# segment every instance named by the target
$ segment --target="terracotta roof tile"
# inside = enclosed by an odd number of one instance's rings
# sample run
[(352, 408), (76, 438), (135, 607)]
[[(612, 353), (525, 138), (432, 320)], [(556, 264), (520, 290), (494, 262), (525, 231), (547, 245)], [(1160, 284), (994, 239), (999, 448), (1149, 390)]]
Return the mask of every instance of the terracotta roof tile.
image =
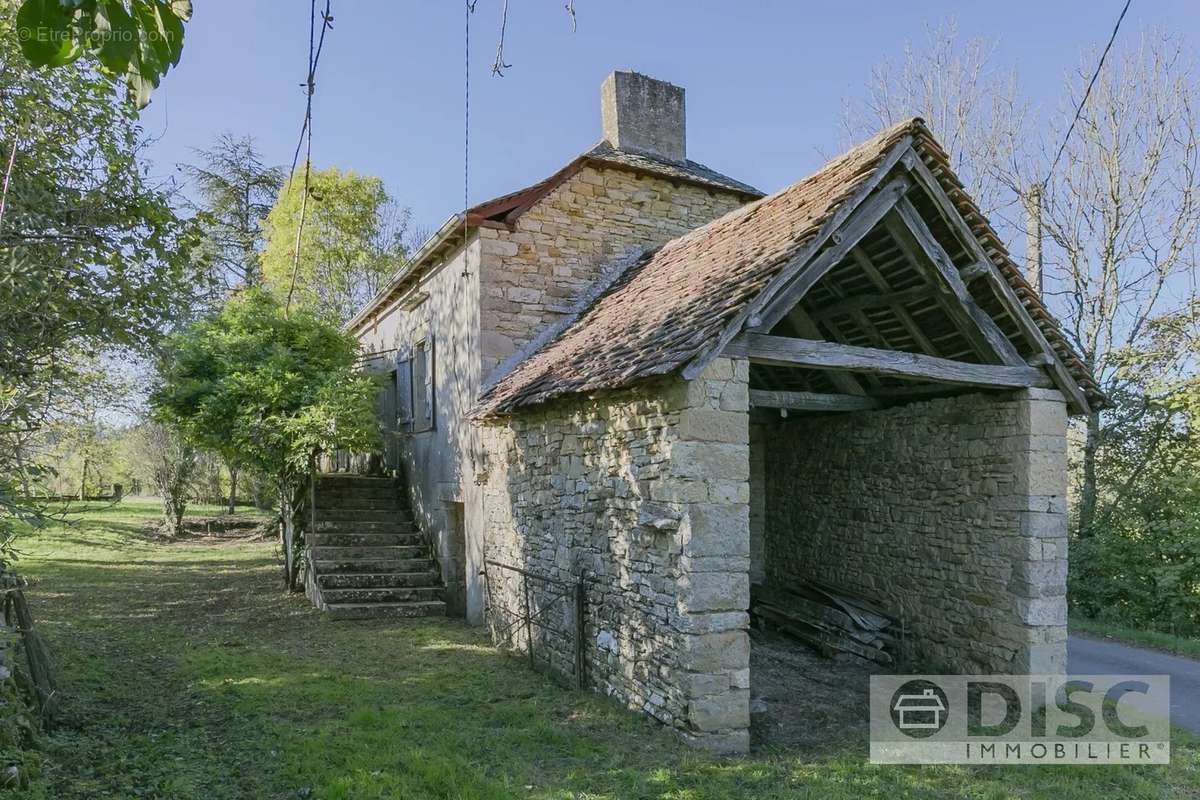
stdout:
[[(887, 129), (825, 165), (821, 170), (771, 196), (742, 207), (702, 227), (670, 241), (638, 265), (633, 266), (576, 321), (483, 394), (474, 416), (503, 414), (566, 394), (620, 388), (637, 380), (677, 371), (715, 342), (747, 303), (757, 296), (850, 196), (868, 179), (892, 147), (910, 135), (921, 154), (944, 155), (920, 120), (913, 119)], [(1084, 387), (1094, 391), (1095, 385), (1063, 337), (1052, 317), (1030, 292), (991, 228), (977, 222), (974, 230), (1020, 295), (1049, 339)], [(946, 166), (935, 174), (964, 210), (975, 210)]]

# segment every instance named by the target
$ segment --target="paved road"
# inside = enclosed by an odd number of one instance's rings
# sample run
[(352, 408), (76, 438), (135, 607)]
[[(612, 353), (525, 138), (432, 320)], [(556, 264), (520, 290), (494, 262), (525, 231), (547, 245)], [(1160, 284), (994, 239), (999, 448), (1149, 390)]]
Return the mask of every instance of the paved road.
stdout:
[(1200, 661), (1155, 650), (1126, 645), (1109, 640), (1072, 635), (1068, 638), (1068, 674), (1165, 674), (1170, 676), (1171, 688), (1171, 722), (1200, 734)]

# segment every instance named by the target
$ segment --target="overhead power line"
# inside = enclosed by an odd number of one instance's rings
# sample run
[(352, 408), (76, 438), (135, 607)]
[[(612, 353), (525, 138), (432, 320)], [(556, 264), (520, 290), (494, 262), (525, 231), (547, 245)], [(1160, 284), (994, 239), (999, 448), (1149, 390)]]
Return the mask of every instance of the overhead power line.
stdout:
[(304, 86), (306, 93), (306, 107), (301, 131), (293, 159), (287, 190), (291, 191), (301, 147), (305, 145), (306, 155), (303, 188), (300, 213), (292, 256), (293, 261), (289, 287), (284, 310), (285, 317), (289, 314), (296, 285), (301, 253), (302, 237), (306, 219), (307, 206), (310, 189), (313, 108), (313, 96), (315, 92), (315, 79), (326, 32), (332, 28), (331, 0), (325, 0), (324, 9), (321, 15), (320, 36), (316, 37), (317, 0), (310, 0), (310, 20), (308, 70)]
[(1052, 176), (1086, 104), (1093, 88), (1103, 67), (1106, 58), (1116, 38), (1121, 25), (1131, 4), (1131, 0), (1127, 0), (1117, 20), (1110, 37), (1101, 55), (1096, 68), (1088, 84), (1070, 125), (1042, 184), (1044, 188)]

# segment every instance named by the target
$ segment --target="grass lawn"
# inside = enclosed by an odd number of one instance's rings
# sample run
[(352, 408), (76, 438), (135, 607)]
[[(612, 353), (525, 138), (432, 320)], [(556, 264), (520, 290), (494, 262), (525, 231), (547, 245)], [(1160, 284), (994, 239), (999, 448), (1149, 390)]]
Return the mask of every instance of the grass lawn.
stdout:
[(53, 648), (64, 694), (65, 719), (55, 734), (45, 737), (46, 764), (29, 797), (62, 800), (78, 798), (253, 798), (672, 798), (820, 798), (1050, 798), (1057, 799), (1200, 798), (1200, 750), (1195, 739), (1177, 739), (1170, 767), (885, 767), (866, 764), (866, 742), (841, 742), (817, 752), (777, 751), (723, 760), (689, 751), (647, 720), (589, 693), (566, 691), (491, 648), (484, 632), (453, 620), (328, 623), (300, 597), (283, 595), (272, 541), (152, 543), (141, 532), (155, 506), (128, 502), (93, 514), (72, 528), (41, 531), (23, 539), (21, 568), (33, 581), (33, 609)]
[(1176, 636), (1158, 631), (1128, 628), (1100, 621), (1073, 617), (1070, 626), (1072, 632), (1100, 638), (1109, 638), (1127, 643), (1200, 659), (1200, 639)]

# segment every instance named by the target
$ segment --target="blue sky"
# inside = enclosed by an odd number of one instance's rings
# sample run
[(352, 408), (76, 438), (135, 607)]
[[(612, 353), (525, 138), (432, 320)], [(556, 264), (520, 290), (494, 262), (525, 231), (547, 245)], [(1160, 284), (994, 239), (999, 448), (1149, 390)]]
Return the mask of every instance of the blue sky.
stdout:
[[(503, 78), (490, 76), (500, 22), (501, 0), (479, 0), (471, 25), (471, 202), (476, 202), (542, 179), (599, 139), (599, 84), (611, 69), (633, 69), (680, 84), (687, 89), (688, 156), (770, 192), (810, 173), (843, 145), (840, 120), (843, 98), (860, 95), (873, 63), (900, 55), (905, 41), (924, 42), (926, 27), (954, 17), (963, 37), (986, 36), (998, 39), (997, 64), (1018, 67), (1025, 95), (1042, 106), (1056, 105), (1065, 72), (1078, 64), (1082, 53), (1106, 41), (1122, 3), (1118, 0), (1083, 2), (794, 2), (741, 0), (576, 0), (579, 28), (573, 34), (562, 0), (510, 0), (505, 56), (511, 67)], [(334, 28), (327, 36), (315, 96), (314, 163), (381, 176), (395, 199), (412, 208), (416, 223), (431, 228), (463, 205), (464, 17), (462, 0), (333, 0)], [(182, 63), (167, 76), (142, 118), (148, 134), (159, 138), (150, 151), (157, 174), (166, 175), (223, 131), (254, 135), (268, 162), (289, 164), (301, 124), (308, 41), (308, 0), (200, 0), (188, 29)], [(1198, 41), (1200, 5), (1193, 0), (1135, 0), (1122, 28), (1122, 39), (1149, 25), (1163, 27)]]

